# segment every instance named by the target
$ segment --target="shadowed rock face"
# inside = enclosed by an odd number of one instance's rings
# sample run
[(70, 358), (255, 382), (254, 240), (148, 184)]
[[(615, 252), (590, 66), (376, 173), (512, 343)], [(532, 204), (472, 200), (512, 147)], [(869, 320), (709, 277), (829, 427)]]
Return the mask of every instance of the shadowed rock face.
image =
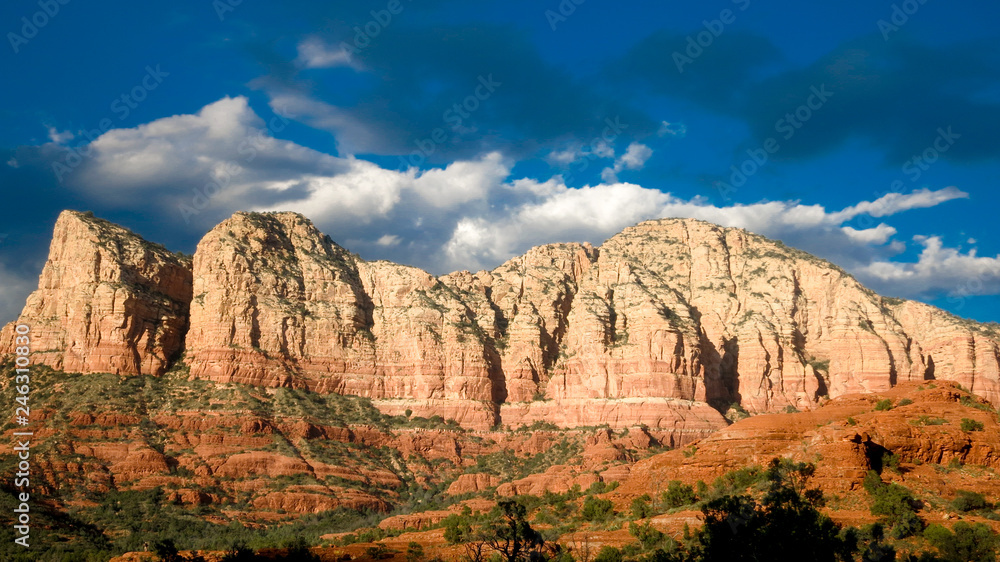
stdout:
[[(29, 296), (18, 322), (29, 325), (33, 363), (45, 363), (57, 369), (74, 372), (108, 372), (118, 374), (163, 374), (182, 349), (191, 297), (191, 278), (190, 259), (173, 254), (162, 247), (148, 242), (124, 228), (83, 213), (63, 211), (56, 222), (48, 258), (39, 280), (38, 289)], [(13, 322), (0, 331), (0, 354), (14, 353), (14, 326)]]
[[(693, 220), (665, 219), (632, 226), (596, 248), (584, 243), (539, 246), (491, 271), (457, 272), (437, 278), (421, 270), (386, 262), (365, 262), (332, 242), (303, 217), (292, 213), (238, 213), (204, 236), (190, 265), (166, 252), (134, 249), (102, 252), (96, 240), (122, 239), (111, 246), (150, 247), (122, 229), (63, 213), (40, 288), (28, 301), (22, 320), (59, 329), (39, 336), (54, 351), (36, 355), (35, 360), (78, 371), (160, 372), (177, 350), (191, 299), (185, 359), (194, 377), (267, 386), (294, 386), (370, 397), (383, 412), (452, 418), (470, 427), (548, 422), (563, 426), (610, 424), (613, 428), (643, 424), (687, 442), (726, 425), (717, 409), (736, 403), (752, 413), (812, 407), (824, 396), (884, 391), (901, 382), (934, 378), (954, 380), (996, 404), (1000, 399), (1000, 336), (989, 326), (964, 321), (925, 304), (878, 297), (832, 264), (751, 233)], [(118, 276), (133, 305), (85, 317), (82, 313), (109, 281), (93, 281), (95, 289), (79, 290), (80, 281), (93, 268), (140, 273)], [(71, 222), (79, 230), (107, 229), (87, 243), (65, 233)], [(183, 288), (193, 272), (193, 293)], [(9, 326), (2, 341), (12, 341)]]

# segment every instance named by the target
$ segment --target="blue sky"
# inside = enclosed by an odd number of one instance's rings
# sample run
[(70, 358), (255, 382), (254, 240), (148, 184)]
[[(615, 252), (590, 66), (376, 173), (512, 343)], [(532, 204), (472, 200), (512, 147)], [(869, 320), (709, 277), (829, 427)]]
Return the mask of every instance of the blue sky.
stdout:
[(12, 319), (38, 280), (55, 218), (62, 208), (90, 210), (173, 249), (191, 252), (204, 232), (237, 210), (294, 210), (304, 213), (341, 244), (365, 257), (390, 259), (438, 272), (492, 267), (536, 244), (563, 241), (600, 242), (630, 224), (660, 216), (688, 216), (756, 231), (832, 260), (882, 294), (920, 299), (976, 320), (1000, 321), (1000, 240), (994, 227), (1000, 180), (1000, 56), (995, 2), (849, 1), (823, 4), (730, 0), (699, 3), (560, 1), (453, 2), (445, 0), (383, 0), (350, 3), (207, 0), (161, 3), (12, 0), (0, 7), (4, 36), (0, 98), (0, 179), (6, 202), (0, 236), (0, 316)]

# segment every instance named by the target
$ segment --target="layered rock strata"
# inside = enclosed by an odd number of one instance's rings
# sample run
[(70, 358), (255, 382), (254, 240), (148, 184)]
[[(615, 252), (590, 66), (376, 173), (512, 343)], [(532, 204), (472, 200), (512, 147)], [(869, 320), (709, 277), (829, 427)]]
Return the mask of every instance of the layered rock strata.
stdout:
[(181, 351), (187, 325), (192, 286), (190, 258), (170, 252), (161, 246), (148, 242), (126, 229), (84, 213), (64, 210), (56, 221), (47, 261), (40, 276), (38, 289), (29, 296), (18, 320), (4, 327), (0, 335), (0, 355), (15, 352), (15, 325), (26, 324), (30, 330), (31, 361), (70, 372), (107, 372), (119, 374), (162, 374)]
[[(827, 398), (858, 392), (881, 392), (907, 380), (951, 379), (995, 403), (1000, 402), (1000, 333), (992, 326), (966, 321), (924, 304), (877, 296), (835, 265), (748, 232), (685, 219), (652, 220), (626, 229), (597, 248), (582, 243), (539, 246), (491, 271), (458, 272), (438, 277), (408, 266), (362, 260), (331, 241), (302, 216), (291, 213), (238, 213), (209, 232), (198, 246), (189, 274), (186, 261), (142, 242), (125, 231), (69, 212), (60, 220), (39, 291), (29, 301), (22, 319), (59, 329), (46, 337), (53, 346), (35, 359), (67, 370), (159, 373), (181, 345), (180, 336), (188, 318), (185, 360), (195, 378), (269, 386), (293, 386), (368, 397), (386, 413), (452, 418), (469, 427), (531, 424), (649, 426), (679, 445), (726, 425), (720, 414), (735, 405), (751, 413), (811, 408)], [(131, 307), (102, 305), (95, 314), (92, 303), (120, 302), (104, 296), (112, 287), (129, 295)], [(82, 243), (66, 229), (92, 232)], [(184, 288), (185, 275), (193, 275), (193, 291)]]

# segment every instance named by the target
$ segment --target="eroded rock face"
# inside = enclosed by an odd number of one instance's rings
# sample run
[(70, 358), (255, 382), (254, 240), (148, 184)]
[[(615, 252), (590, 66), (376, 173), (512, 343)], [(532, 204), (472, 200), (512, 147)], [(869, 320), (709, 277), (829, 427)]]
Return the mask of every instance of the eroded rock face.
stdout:
[(462, 272), (436, 277), (415, 268), (384, 262), (366, 262), (337, 245), (295, 213), (238, 213), (204, 236), (193, 259), (193, 291), (186, 294), (186, 263), (112, 226), (68, 212), (60, 221), (40, 289), (25, 308), (53, 347), (35, 359), (67, 370), (159, 373), (178, 349), (190, 293), (190, 326), (186, 338), (186, 361), (194, 378), (268, 386), (293, 386), (368, 397), (386, 413), (452, 419), (475, 429), (548, 423), (567, 427), (608, 424), (615, 428), (644, 425), (665, 443), (681, 445), (727, 425), (719, 413), (735, 403), (751, 413), (813, 408), (825, 397), (885, 391), (907, 380), (954, 379), (994, 403), (1000, 402), (1000, 334), (990, 326), (964, 321), (925, 304), (879, 297), (832, 264), (748, 232), (681, 218), (649, 221), (624, 230), (597, 248), (582, 243), (539, 246), (491, 271)]
[(56, 222), (48, 259), (40, 277), (38, 289), (30, 295), (18, 320), (6, 326), (0, 334), (0, 354), (14, 353), (14, 326), (20, 322), (31, 328), (32, 361), (70, 372), (108, 372), (118, 374), (162, 374), (182, 349), (187, 322), (192, 283), (189, 259), (146, 241), (124, 228), (79, 212), (63, 211)]
[(307, 219), (295, 213), (238, 213), (208, 233), (199, 244), (194, 261), (194, 291), (186, 353), (192, 376), (220, 382), (239, 382), (269, 386), (295, 386), (372, 398), (389, 411), (423, 416), (444, 415), (478, 428), (494, 425), (493, 388), (483, 338), (467, 314), (467, 308), (445, 285), (424, 271), (385, 262), (367, 263), (355, 257), (318, 231)]

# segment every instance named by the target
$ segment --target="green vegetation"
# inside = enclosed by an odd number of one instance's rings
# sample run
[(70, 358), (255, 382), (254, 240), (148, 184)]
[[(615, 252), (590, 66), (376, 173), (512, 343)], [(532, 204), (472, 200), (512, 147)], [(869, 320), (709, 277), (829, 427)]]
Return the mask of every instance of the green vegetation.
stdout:
[(923, 530), (925, 524), (918, 516), (916, 511), (919, 504), (910, 490), (897, 484), (885, 484), (876, 472), (870, 470), (864, 481), (864, 487), (872, 500), (870, 510), (873, 515), (880, 516), (882, 522), (888, 527), (890, 535), (895, 539), (911, 536)]
[(958, 491), (955, 499), (951, 502), (951, 506), (957, 511), (964, 512), (970, 512), (987, 509), (989, 505), (983, 495), (977, 492), (965, 491)]
[(983, 431), (984, 427), (983, 423), (972, 419), (966, 418), (962, 418), (961, 423), (961, 430), (966, 432)]
[(923, 426), (932, 425), (942, 425), (947, 423), (947, 420), (938, 417), (932, 418), (926, 415), (921, 415), (917, 418), (909, 421), (910, 424), (915, 425)]
[(980, 522), (970, 526), (967, 522), (957, 522), (951, 530), (938, 525), (932, 525), (925, 530), (924, 537), (929, 543), (936, 548), (940, 555), (937, 559), (946, 562), (995, 562), (998, 543), (997, 535), (988, 527)]
[(605, 499), (597, 498), (593, 496), (587, 496), (584, 502), (582, 512), (582, 516), (585, 521), (604, 523), (614, 515), (613, 506), (612, 501)]
[(893, 409), (894, 405), (893, 401), (889, 398), (880, 400), (876, 403), (874, 410), (878, 411), (887, 411)]

